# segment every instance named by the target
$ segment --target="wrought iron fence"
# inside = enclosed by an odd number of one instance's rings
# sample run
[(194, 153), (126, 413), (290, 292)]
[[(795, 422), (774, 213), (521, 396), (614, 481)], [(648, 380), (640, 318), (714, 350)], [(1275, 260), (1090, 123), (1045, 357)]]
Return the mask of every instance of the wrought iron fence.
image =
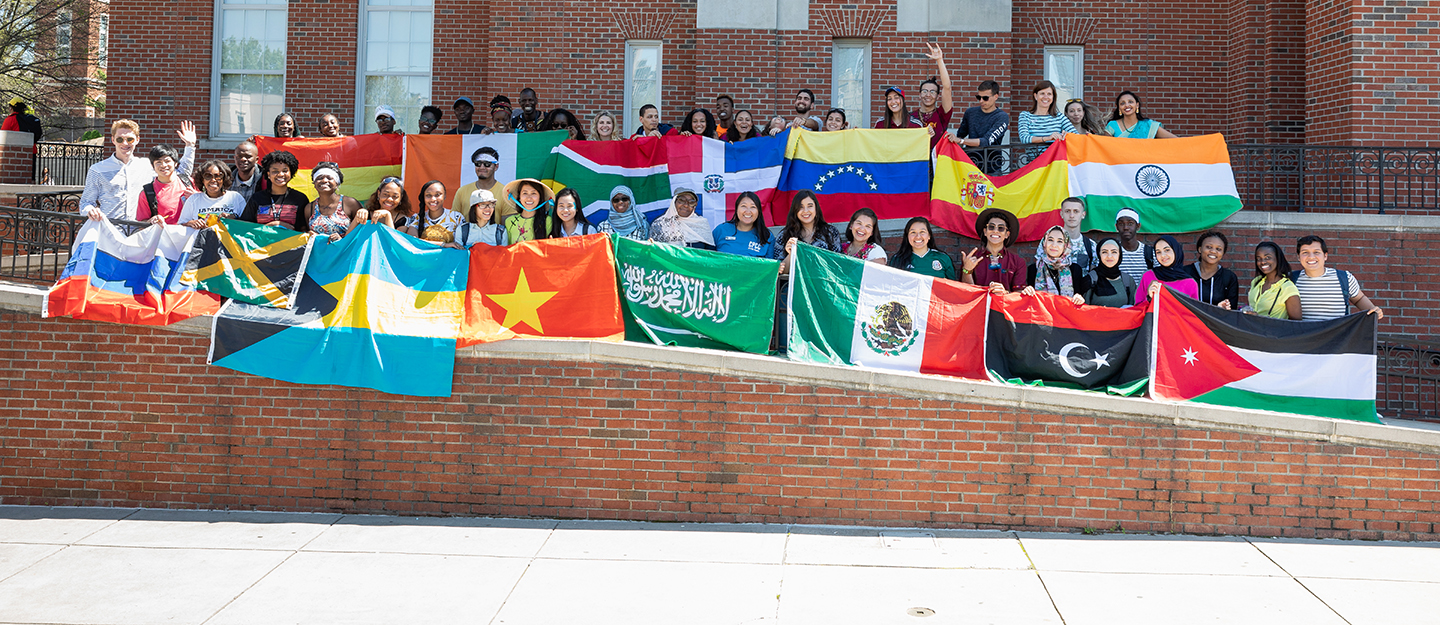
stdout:
[[(0, 279), (27, 282), (52, 283), (57, 280), (68, 261), (76, 233), (86, 219), (73, 210), (66, 212), (16, 206), (0, 206)], [(127, 234), (147, 226), (146, 223), (122, 220), (111, 220)]]
[(44, 177), (48, 171), (51, 184), (84, 186), (88, 167), (105, 159), (110, 153), (104, 145), (51, 142), (38, 142), (34, 168), (36, 185), (44, 183)]
[(1381, 336), (1377, 352), (1377, 365), (1379, 377), (1377, 389), (1377, 410), (1384, 416), (1440, 422), (1440, 343), (1428, 342), (1393, 336)]

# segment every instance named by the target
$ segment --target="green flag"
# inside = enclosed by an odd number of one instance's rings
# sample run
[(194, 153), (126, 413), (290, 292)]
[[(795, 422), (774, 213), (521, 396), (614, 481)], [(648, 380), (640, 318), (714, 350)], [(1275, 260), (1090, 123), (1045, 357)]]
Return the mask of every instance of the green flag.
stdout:
[(778, 267), (777, 261), (688, 248), (668, 244), (636, 241), (622, 237), (613, 237), (628, 341), (762, 353), (768, 352), (773, 325)]

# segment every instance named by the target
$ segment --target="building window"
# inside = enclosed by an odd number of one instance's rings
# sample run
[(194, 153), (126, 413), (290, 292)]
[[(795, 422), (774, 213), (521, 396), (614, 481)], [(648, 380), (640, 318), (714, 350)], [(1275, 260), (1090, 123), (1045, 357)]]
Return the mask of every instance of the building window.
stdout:
[(420, 109), (430, 102), (432, 56), (433, 12), (431, 0), (367, 0), (361, 19), (362, 47), (360, 51), (362, 71), (358, 75), (357, 94), (359, 117), (355, 123), (356, 133), (370, 133), (379, 131), (374, 119), (376, 106), (387, 105), (395, 111), (397, 128), (409, 133), (417, 132)]
[(288, 0), (217, 0), (212, 77), (211, 137), (233, 137), (272, 133), (273, 119), (284, 110), (286, 43), (288, 32)]
[(61, 9), (56, 12), (56, 29), (55, 44), (56, 58), (62, 62), (70, 62), (72, 52), (72, 32), (73, 13), (68, 9)]
[(627, 134), (640, 126), (640, 108), (648, 103), (660, 108), (663, 116), (663, 107), (660, 98), (662, 81), (661, 70), (661, 50), (662, 42), (657, 40), (631, 40), (626, 42), (624, 108), (623, 113), (624, 118), (622, 131)]
[(853, 127), (868, 128), (870, 123), (869, 91), (871, 42), (867, 39), (835, 39), (832, 46), (832, 107), (845, 109), (847, 122)]
[(1083, 46), (1046, 46), (1044, 54), (1044, 78), (1054, 84), (1057, 92), (1055, 101), (1058, 107), (1062, 107), (1069, 99), (1083, 98)]

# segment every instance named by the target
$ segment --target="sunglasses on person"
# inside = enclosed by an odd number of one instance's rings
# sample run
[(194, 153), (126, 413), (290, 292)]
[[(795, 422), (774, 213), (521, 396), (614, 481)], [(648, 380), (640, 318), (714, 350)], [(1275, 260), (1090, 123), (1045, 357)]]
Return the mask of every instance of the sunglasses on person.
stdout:
[(984, 229), (988, 232), (1008, 232), (1008, 226), (1001, 224), (987, 224)]
[(130, 144), (138, 142), (138, 138), (131, 136), (124, 136), (122, 137), (118, 137), (114, 139), (114, 143)]
[(994, 97), (996, 97), (992, 95), (975, 95), (977, 101), (988, 101)]
[(387, 177), (381, 180), (380, 184), (383, 185), (391, 183), (395, 183), (403, 185), (402, 179), (398, 177), (390, 176), (392, 177)]

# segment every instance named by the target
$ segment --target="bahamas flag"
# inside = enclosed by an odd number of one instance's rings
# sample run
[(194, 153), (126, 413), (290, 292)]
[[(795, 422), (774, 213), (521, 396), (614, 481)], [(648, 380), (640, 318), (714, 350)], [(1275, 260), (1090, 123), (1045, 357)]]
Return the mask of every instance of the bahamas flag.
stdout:
[(196, 232), (183, 226), (150, 226), (126, 238), (109, 220), (87, 221), (76, 235), (70, 258), (58, 281), (50, 290), (42, 305), (42, 317), (70, 316), (78, 319), (144, 325), (168, 325), (191, 317), (214, 314), (220, 307), (220, 297), (198, 291), (180, 281)]
[(291, 187), (301, 191), (313, 200), (316, 196), (310, 174), (316, 164), (327, 161), (339, 164), (344, 177), (339, 193), (365, 203), (384, 178), (401, 175), (404, 145), (404, 135), (363, 134), (354, 136), (289, 139), (259, 136), (254, 137), (261, 158), (270, 152), (280, 150), (289, 151), (298, 158), (300, 170), (290, 183)]
[(872, 208), (880, 219), (903, 218), (929, 215), (930, 137), (923, 129), (853, 129), (834, 132), (790, 131), (777, 192), (772, 203), (768, 224), (784, 224), (793, 198), (799, 191), (810, 190), (817, 194), (825, 220), (843, 227), (856, 209)]
[(1019, 170), (1007, 175), (991, 177), (981, 171), (960, 146), (948, 141), (940, 141), (937, 147), (934, 178), (930, 199), (931, 220), (935, 225), (967, 237), (978, 238), (974, 222), (979, 213), (989, 208), (1001, 208), (1015, 215), (1019, 223), (1018, 241), (1040, 240), (1049, 228), (1061, 224), (1059, 205), (1068, 195), (1069, 179), (1066, 142), (1056, 141), (1038, 157)]
[(294, 383), (370, 388), (393, 394), (424, 396), (451, 396), (457, 334), (461, 326), (470, 255), (464, 252), (421, 241), (376, 224), (368, 224), (337, 242), (316, 241), (297, 295), (290, 310), (232, 302), (216, 315), (209, 362), (234, 370)]
[(1065, 140), (1069, 165), (1069, 194), (1086, 200), (1087, 214), (1081, 229), (1114, 232), (1115, 215), (1123, 207), (1133, 207), (1141, 217), (1141, 233), (1172, 233), (1201, 231), (1216, 225), (1242, 208), (1231, 167), (1227, 145), (1222, 134), (1213, 134), (1172, 139), (1133, 139), (1071, 134)]

